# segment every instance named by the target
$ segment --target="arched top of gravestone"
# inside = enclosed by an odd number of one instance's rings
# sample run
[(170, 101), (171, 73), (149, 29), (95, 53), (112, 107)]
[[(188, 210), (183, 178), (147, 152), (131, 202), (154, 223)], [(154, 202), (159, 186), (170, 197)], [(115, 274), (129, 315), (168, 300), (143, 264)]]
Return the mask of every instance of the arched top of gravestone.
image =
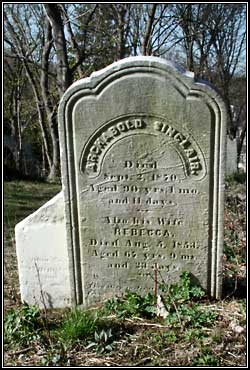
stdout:
[(98, 71), (93, 72), (90, 76), (76, 81), (68, 88), (61, 99), (59, 106), (59, 123), (63, 123), (68, 105), (74, 105), (78, 99), (88, 95), (93, 96), (97, 96), (110, 85), (115, 81), (116, 82), (125, 77), (137, 74), (145, 75), (150, 74), (156, 78), (160, 76), (167, 79), (170, 84), (186, 99), (196, 99), (205, 101), (208, 106), (215, 114), (219, 114), (220, 122), (223, 115), (227, 113), (222, 99), (214, 87), (207, 81), (196, 79), (194, 73), (186, 70), (179, 65), (159, 57), (145, 56), (137, 56), (135, 57), (130, 57), (117, 61)]

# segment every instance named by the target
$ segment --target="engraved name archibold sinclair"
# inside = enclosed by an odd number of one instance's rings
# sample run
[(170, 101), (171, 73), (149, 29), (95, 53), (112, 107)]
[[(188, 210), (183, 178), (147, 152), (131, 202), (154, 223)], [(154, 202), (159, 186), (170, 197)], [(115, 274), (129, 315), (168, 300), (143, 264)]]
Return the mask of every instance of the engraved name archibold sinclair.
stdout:
[[(91, 178), (97, 177), (101, 170), (102, 164), (106, 154), (109, 150), (113, 146), (122, 139), (132, 135), (143, 135), (143, 134), (163, 137), (171, 143), (178, 152), (182, 159), (187, 176), (193, 175), (196, 176), (205, 171), (204, 159), (198, 145), (190, 134), (184, 134), (171, 123), (167, 123), (166, 120), (153, 117), (148, 117), (135, 117), (127, 119), (116, 120), (115, 122), (110, 122), (105, 124), (98, 130), (94, 134), (88, 141), (83, 149), (80, 166), (82, 173), (86, 173)], [(135, 163), (129, 160), (124, 162), (124, 168), (153, 169), (157, 169), (157, 162), (155, 161), (145, 163), (136, 161)]]

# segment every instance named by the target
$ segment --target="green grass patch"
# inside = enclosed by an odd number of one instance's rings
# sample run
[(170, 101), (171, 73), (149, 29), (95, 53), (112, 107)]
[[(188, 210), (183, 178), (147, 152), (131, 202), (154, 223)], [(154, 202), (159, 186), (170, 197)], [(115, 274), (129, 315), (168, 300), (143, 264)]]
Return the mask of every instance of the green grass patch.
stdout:
[(220, 364), (220, 359), (212, 353), (210, 348), (206, 347), (204, 347), (201, 351), (198, 356), (195, 357), (192, 363), (193, 366), (198, 366), (196, 367), (205, 366), (219, 366)]
[(113, 349), (113, 342), (120, 337), (123, 332), (123, 327), (122, 323), (115, 320), (108, 320), (106, 316), (104, 316), (104, 310), (101, 308), (94, 310), (84, 310), (78, 307), (72, 309), (66, 314), (58, 327), (52, 333), (54, 341), (61, 344), (65, 350), (72, 348), (78, 345), (86, 349), (90, 349), (99, 353), (110, 351)]
[(74, 308), (76, 309), (71, 310), (67, 313), (60, 326), (53, 334), (59, 341), (67, 347), (68, 346), (79, 341), (86, 344), (88, 340), (92, 338), (94, 334), (98, 327), (98, 312), (84, 311), (79, 308)]
[(22, 347), (30, 344), (39, 339), (41, 335), (43, 328), (43, 324), (40, 312), (37, 306), (30, 306), (26, 304), (17, 309), (11, 309), (6, 315), (4, 321), (4, 340), (6, 345), (9, 345), (14, 347), (18, 345)]
[(14, 228), (16, 224), (32, 213), (39, 208), (59, 192), (61, 191), (61, 185), (57, 184), (52, 184), (43, 182), (21, 181), (4, 181), (4, 232), (5, 240), (7, 241), (11, 240), (14, 236)]

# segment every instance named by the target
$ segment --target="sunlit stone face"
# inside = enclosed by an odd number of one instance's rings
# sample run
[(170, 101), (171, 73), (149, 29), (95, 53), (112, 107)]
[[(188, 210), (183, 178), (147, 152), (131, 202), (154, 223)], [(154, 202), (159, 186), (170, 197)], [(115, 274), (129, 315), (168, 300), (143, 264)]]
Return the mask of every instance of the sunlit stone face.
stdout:
[(222, 212), (224, 137), (223, 105), (212, 89), (200, 84), (195, 84), (191, 78), (183, 75), (172, 66), (158, 58), (129, 58), (113, 65), (88, 79), (80, 81), (66, 92), (60, 107), (60, 128), (62, 163), (62, 173), (65, 197), (68, 247), (71, 252), (72, 287), (75, 291), (76, 301), (87, 306), (122, 293), (127, 289), (143, 294), (155, 289), (155, 275), (158, 282), (170, 283), (178, 280), (182, 271), (189, 271), (212, 296), (220, 295)]

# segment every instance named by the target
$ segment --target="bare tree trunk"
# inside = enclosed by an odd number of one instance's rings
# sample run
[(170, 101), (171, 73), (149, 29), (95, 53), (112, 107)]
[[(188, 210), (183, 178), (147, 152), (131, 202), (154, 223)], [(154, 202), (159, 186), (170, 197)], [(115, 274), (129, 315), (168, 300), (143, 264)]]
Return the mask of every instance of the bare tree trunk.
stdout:
[(77, 42), (76, 38), (73, 32), (70, 20), (67, 13), (67, 9), (64, 4), (61, 4), (63, 12), (63, 18), (66, 25), (70, 43), (73, 50), (73, 52), (76, 58), (76, 62), (75, 63), (71, 68), (71, 76), (73, 76), (74, 72), (77, 70), (79, 77), (83, 77), (84, 73), (82, 65), (85, 59), (86, 49), (85, 51), (86, 46), (86, 42), (88, 30), (88, 26), (92, 19), (98, 7), (97, 3), (89, 13), (84, 23), (83, 30), (83, 44), (80, 48)]
[(42, 109), (43, 104), (41, 103), (40, 102), (36, 96), (36, 103), (38, 114), (38, 119), (41, 131), (42, 138), (45, 152), (45, 155), (49, 166), (49, 170), (51, 170), (52, 164), (51, 158), (50, 157), (48, 140), (47, 133), (45, 129), (45, 125), (43, 113), (43, 107)]
[(52, 161), (50, 156), (49, 147), (49, 141), (46, 129), (46, 125), (43, 112), (44, 105), (40, 98), (36, 84), (30, 69), (27, 63), (25, 61), (24, 64), (27, 76), (31, 84), (34, 93), (38, 114), (38, 119), (41, 131), (46, 156), (48, 163), (50, 171), (52, 167)]
[(187, 69), (190, 71), (194, 71), (194, 58), (193, 53), (194, 37), (192, 34), (192, 27), (191, 29), (192, 21), (192, 5), (188, 3), (187, 7), (186, 14), (184, 14), (183, 30), (184, 30), (185, 36), (185, 41), (187, 56)]
[(125, 32), (124, 28), (125, 24), (125, 20), (126, 10), (123, 4), (122, 3), (118, 10), (118, 47), (117, 56), (118, 60), (120, 60), (124, 58), (126, 53), (125, 46)]
[(15, 166), (18, 171), (22, 172), (23, 166), (22, 136), (21, 113), (21, 92), (22, 88), (21, 83), (22, 65), (15, 60), (14, 63), (15, 65), (13, 69), (9, 64), (8, 67), (9, 71), (8, 72), (9, 77), (8, 77), (12, 84), (11, 95), (8, 104), (10, 113), (10, 117), (11, 135), (14, 139), (15, 143), (14, 157), (15, 161)]
[[(50, 4), (48, 3), (44, 5), (48, 20), (46, 42), (44, 46), (42, 63), (43, 64), (41, 80), (42, 94), (48, 119), (53, 147), (53, 159), (50, 173), (48, 177), (51, 180), (55, 179), (59, 173), (59, 149), (58, 134), (55, 110), (51, 107), (51, 103), (49, 99), (48, 88), (48, 59), (52, 43), (52, 32), (55, 45), (57, 58), (57, 81), (59, 94), (60, 98), (73, 81), (73, 72), (79, 67), (81, 73), (80, 65), (83, 61), (85, 56), (84, 51), (79, 48), (73, 34), (71, 26), (67, 17), (66, 9), (62, 6), (61, 8), (56, 4)], [(71, 44), (77, 56), (77, 61), (72, 68), (69, 67), (68, 58), (65, 35), (64, 31), (63, 16), (64, 11), (64, 19), (68, 22), (67, 26), (70, 38)], [(91, 20), (96, 9), (95, 5), (87, 20), (87, 24)]]
[(46, 175), (46, 166), (45, 153), (44, 146), (42, 142), (42, 167), (40, 175), (41, 177), (45, 177)]
[(52, 163), (48, 177), (48, 180), (53, 181), (60, 177), (60, 158), (59, 145), (58, 132), (56, 122), (56, 117), (54, 113), (52, 113), (49, 120), (50, 129), (52, 144)]
[(140, 25), (141, 9), (134, 8), (134, 14), (132, 14), (133, 24), (134, 31), (133, 32), (131, 36), (132, 37), (131, 41), (131, 45), (133, 54), (133, 56), (137, 56), (138, 54), (138, 49), (140, 38)]
[(64, 31), (64, 27), (62, 18), (60, 10), (58, 4), (52, 3), (45, 3), (44, 6), (47, 16), (52, 28), (56, 51), (57, 57), (57, 77), (58, 89), (60, 98), (66, 90), (72, 83), (72, 74), (69, 66), (67, 53), (66, 42)]
[(20, 91), (20, 83), (19, 79), (18, 79), (16, 103), (16, 107), (17, 127), (17, 137), (16, 135), (17, 143), (17, 168), (20, 172), (21, 174), (23, 171), (23, 154), (22, 135), (21, 123), (20, 114), (20, 106), (21, 102)]
[(46, 28), (46, 38), (43, 46), (42, 53), (42, 64), (40, 84), (41, 86), (41, 92), (42, 96), (47, 117), (48, 124), (50, 132), (52, 143), (52, 161), (50, 169), (50, 172), (48, 176), (48, 180), (52, 181), (59, 177), (60, 169), (60, 161), (59, 144), (57, 123), (56, 108), (58, 107), (53, 107), (51, 101), (49, 93), (48, 79), (49, 71), (49, 57), (52, 46), (52, 29), (49, 21), (47, 21)]
[(153, 4), (151, 9), (149, 13), (149, 16), (146, 28), (145, 34), (142, 45), (142, 54), (146, 56), (151, 54), (150, 41), (154, 19), (156, 10), (157, 4)]
[(43, 110), (44, 110), (44, 106), (43, 102), (42, 102), (38, 92), (38, 87), (37, 87), (31, 71), (27, 63), (24, 60), (24, 64), (27, 76), (29, 80), (34, 93), (35, 99), (38, 115), (38, 119), (41, 131), (44, 147), (46, 157), (48, 162), (49, 167), (50, 171), (52, 167), (52, 161), (50, 156), (49, 147), (49, 141), (46, 129), (46, 124), (45, 122)]

